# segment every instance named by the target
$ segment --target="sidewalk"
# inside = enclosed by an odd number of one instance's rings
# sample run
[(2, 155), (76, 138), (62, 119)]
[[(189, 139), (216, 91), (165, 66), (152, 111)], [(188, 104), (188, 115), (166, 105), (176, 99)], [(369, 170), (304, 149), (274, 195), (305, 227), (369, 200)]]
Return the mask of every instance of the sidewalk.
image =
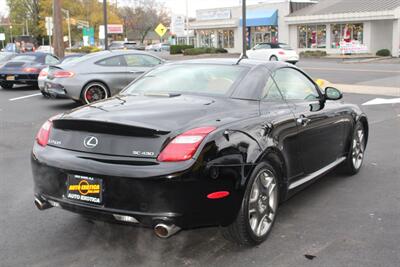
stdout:
[(323, 88), (329, 86), (335, 87), (336, 88), (345, 93), (367, 94), (374, 95), (380, 95), (391, 96), (400, 97), (400, 86), (398, 87), (392, 87), (370, 86), (361, 85), (343, 84), (334, 84), (329, 82), (329, 81), (319, 79), (324, 83), (319, 87)]

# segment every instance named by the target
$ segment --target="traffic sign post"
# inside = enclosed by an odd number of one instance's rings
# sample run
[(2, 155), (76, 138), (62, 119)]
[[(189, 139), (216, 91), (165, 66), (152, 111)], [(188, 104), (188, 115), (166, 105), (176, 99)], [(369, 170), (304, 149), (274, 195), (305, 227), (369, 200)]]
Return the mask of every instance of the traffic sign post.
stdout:
[(51, 17), (45, 17), (45, 23), (46, 21), (45, 25), (47, 34), (49, 38), (50, 53), (53, 53), (52, 48), (52, 40), (51, 36), (52, 38), (53, 26), (53, 18)]
[(161, 23), (155, 28), (155, 32), (160, 36), (160, 38), (164, 36), (167, 30), (167, 28)]
[(0, 33), (0, 39), (2, 43), (2, 48), (4, 48), (5, 34), (6, 33)]

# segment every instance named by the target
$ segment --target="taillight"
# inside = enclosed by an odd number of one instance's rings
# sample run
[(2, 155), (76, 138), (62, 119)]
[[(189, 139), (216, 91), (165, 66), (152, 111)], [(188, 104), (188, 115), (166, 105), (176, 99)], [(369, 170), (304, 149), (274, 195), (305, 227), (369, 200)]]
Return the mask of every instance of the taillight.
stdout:
[(192, 129), (181, 134), (174, 138), (162, 151), (158, 156), (157, 160), (161, 162), (173, 162), (189, 160), (193, 157), (201, 143), (207, 135), (216, 129), (216, 127), (201, 127), (199, 128)]
[(49, 138), (51, 129), (52, 127), (52, 121), (62, 116), (62, 114), (58, 114), (54, 116), (53, 116), (46, 121), (41, 127), (38, 132), (35, 139), (36, 139), (37, 143), (42, 146), (45, 147), (48, 143)]
[(30, 73), (34, 73), (39, 72), (39, 69), (37, 68), (31, 67), (27, 67), (22, 70), (25, 72)]
[(39, 76), (40, 77), (45, 77), (49, 74), (48, 73), (47, 71), (43, 69), (43, 70), (40, 71)]
[(283, 51), (279, 51), (278, 54), (283, 55), (285, 55), (285, 52)]
[(53, 72), (52, 76), (55, 78), (68, 78), (74, 76), (74, 73), (69, 71), (62, 70), (58, 70), (54, 72)]
[(49, 137), (52, 124), (51, 120), (47, 120), (42, 126), (36, 136), (36, 140), (38, 144), (44, 147), (47, 145)]

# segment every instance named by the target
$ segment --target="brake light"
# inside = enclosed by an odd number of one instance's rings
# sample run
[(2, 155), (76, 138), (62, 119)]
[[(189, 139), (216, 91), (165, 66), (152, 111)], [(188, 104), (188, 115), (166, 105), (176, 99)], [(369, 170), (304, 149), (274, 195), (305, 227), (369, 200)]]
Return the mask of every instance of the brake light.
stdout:
[(39, 130), (36, 136), (36, 140), (38, 144), (44, 147), (47, 145), (50, 133), (51, 128), (52, 126), (52, 122), (49, 120), (47, 120), (42, 126)]
[(58, 114), (54, 116), (53, 116), (46, 121), (41, 127), (38, 132), (35, 138), (38, 144), (44, 147), (48, 144), (48, 140), (50, 135), (50, 133), (52, 126), (52, 121), (62, 116), (62, 114)]
[(37, 68), (31, 67), (27, 67), (23, 69), (24, 72), (31, 73), (39, 72), (39, 69)]
[(216, 127), (202, 127), (198, 128), (192, 129), (181, 134), (174, 138), (162, 151), (158, 156), (157, 160), (161, 162), (175, 162), (188, 160), (192, 158), (196, 152), (201, 143), (207, 135), (216, 129)]
[(73, 74), (75, 73), (68, 71), (62, 70), (58, 70), (54, 72), (53, 75), (54, 78), (69, 78), (75, 75)]
[(279, 51), (278, 54), (283, 55), (285, 55), (285, 52), (283, 51)]
[(49, 74), (48, 73), (47, 71), (43, 69), (44, 70), (41, 70), (40, 74), (39, 72), (39, 77), (45, 77)]

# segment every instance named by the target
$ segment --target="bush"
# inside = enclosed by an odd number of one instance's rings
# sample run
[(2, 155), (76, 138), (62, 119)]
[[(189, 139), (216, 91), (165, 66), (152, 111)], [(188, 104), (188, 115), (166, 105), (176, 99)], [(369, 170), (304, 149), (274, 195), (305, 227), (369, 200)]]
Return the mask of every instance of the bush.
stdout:
[(327, 55), (326, 51), (316, 50), (312, 51), (304, 51), (300, 53), (300, 57), (323, 57)]
[(101, 51), (98, 47), (86, 46), (84, 46), (80, 48), (75, 48), (70, 50), (71, 52), (78, 53), (91, 53)]
[(197, 48), (185, 49), (183, 54), (186, 55), (193, 55), (208, 54), (223, 53), (227, 53), (227, 50), (222, 48), (218, 48), (200, 47), (202, 48)]
[(377, 56), (387, 57), (392, 55), (391, 54), (390, 50), (386, 49), (380, 49), (382, 50), (378, 50), (376, 53)]
[(182, 54), (185, 49), (190, 49), (195, 47), (192, 45), (171, 45), (170, 48), (170, 52), (171, 56), (173, 54)]

